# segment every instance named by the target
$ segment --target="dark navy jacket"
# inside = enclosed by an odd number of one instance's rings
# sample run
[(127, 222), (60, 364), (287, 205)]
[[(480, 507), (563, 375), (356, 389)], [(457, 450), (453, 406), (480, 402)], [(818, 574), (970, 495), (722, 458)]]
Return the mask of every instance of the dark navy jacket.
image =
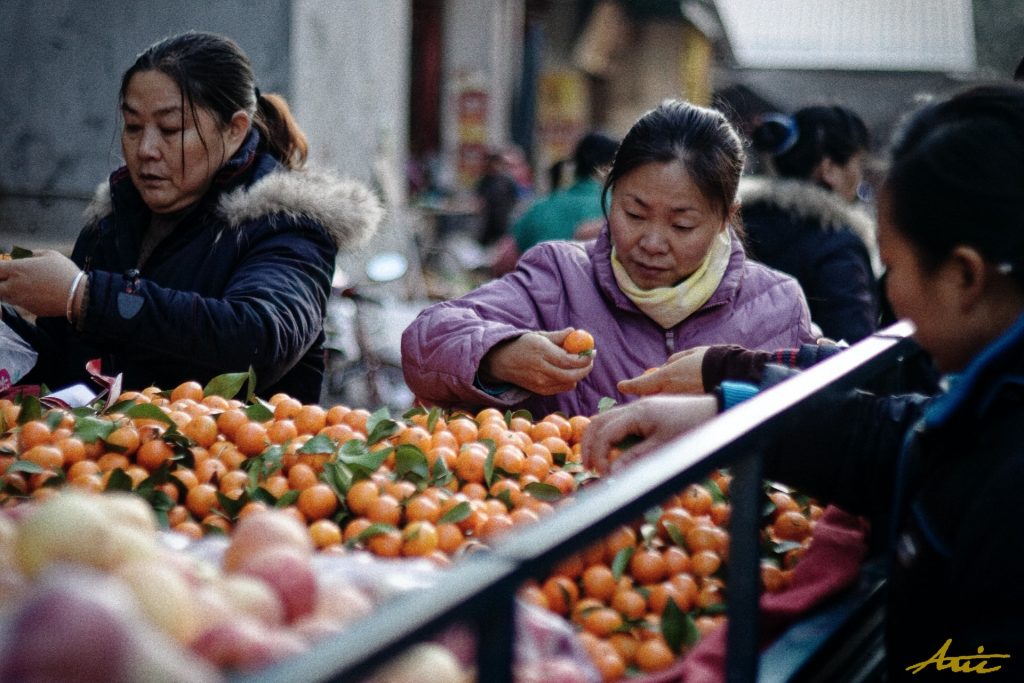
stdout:
[(337, 251), (371, 235), (382, 213), (377, 199), (360, 184), (323, 173), (285, 170), (272, 156), (257, 152), (259, 135), (253, 130), (239, 151), (218, 174), (211, 189), (155, 249), (143, 265), (137, 283), (129, 282), (124, 273), (137, 266), (142, 237), (151, 216), (124, 167), (113, 173), (86, 213), (88, 222), (73, 248), (72, 259), (89, 274), (87, 306), (76, 331), (62, 318), (39, 319), (37, 329), (3, 314), (41, 352), (38, 366), (24, 381), (45, 382), (51, 389), (85, 380), (84, 363), (100, 357), (104, 375), (124, 374), (124, 389), (141, 389), (154, 384), (167, 390), (186, 380), (207, 381), (215, 375), (254, 368), (261, 396), (283, 391), (305, 402), (317, 402), (324, 369), (323, 322)]
[(751, 257), (796, 278), (805, 293), (813, 320), (828, 338), (854, 343), (876, 330), (878, 315), (878, 289), (875, 271), (878, 267), (874, 225), (868, 217), (850, 207), (836, 194), (807, 182), (785, 179), (748, 178), (741, 181), (740, 194), (747, 247)]

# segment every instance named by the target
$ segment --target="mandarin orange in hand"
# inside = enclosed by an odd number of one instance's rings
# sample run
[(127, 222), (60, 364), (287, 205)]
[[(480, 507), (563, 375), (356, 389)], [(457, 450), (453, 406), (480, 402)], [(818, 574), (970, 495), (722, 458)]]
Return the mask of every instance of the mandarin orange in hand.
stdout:
[(575, 353), (581, 355), (587, 355), (594, 352), (595, 344), (593, 336), (585, 330), (579, 329), (575, 329), (566, 336), (562, 343), (562, 348), (570, 353)]

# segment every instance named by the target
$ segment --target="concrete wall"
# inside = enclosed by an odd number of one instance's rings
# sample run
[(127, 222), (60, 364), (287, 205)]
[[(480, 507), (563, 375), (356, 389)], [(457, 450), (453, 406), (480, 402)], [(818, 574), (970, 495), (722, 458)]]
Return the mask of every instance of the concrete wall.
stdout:
[(409, 59), (411, 32), (411, 8), (408, 0), (296, 0), (294, 5), (291, 43), (293, 47), (292, 58), (293, 110), (310, 139), (311, 162), (331, 166), (360, 179), (370, 180), (373, 159), (389, 141), (403, 157), (408, 134)]
[(408, 219), (402, 209), (406, 201), (404, 161), (407, 156), (411, 8), (409, 0), (294, 0), (292, 16), (292, 109), (310, 141), (310, 165), (324, 166), (373, 185), (388, 205), (389, 213), (377, 237), (362, 249), (340, 256), (339, 264), (358, 278), (365, 255), (385, 248), (411, 252)]
[(116, 99), (121, 74), (144, 48), (160, 38), (189, 29), (206, 30), (230, 35), (250, 54), (262, 90), (289, 93), (289, 0), (178, 0), (174, 2), (123, 0), (3, 0), (0, 4), (0, 119), (5, 125), (0, 141), (0, 242), (30, 246), (44, 244), (61, 246), (74, 238), (81, 226), (79, 216), (97, 184), (120, 164)]

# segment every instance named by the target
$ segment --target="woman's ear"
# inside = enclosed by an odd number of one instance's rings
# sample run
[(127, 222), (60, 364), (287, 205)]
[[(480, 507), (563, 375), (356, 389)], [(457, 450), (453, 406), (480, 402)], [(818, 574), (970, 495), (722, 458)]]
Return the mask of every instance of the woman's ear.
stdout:
[(830, 158), (826, 156), (819, 163), (812, 175), (814, 180), (825, 185), (831, 190), (835, 190), (840, 180), (839, 174), (843, 168)]
[(247, 134), (251, 124), (251, 117), (244, 110), (239, 110), (234, 113), (228, 123), (227, 130), (227, 140), (230, 146), (237, 148), (244, 140)]
[(990, 281), (990, 275), (987, 263), (980, 253), (972, 247), (961, 245), (953, 249), (948, 259), (947, 264), (953, 279), (951, 283), (960, 300), (962, 310), (968, 311), (974, 308), (983, 298), (988, 293)]
[(726, 218), (726, 225), (734, 225), (739, 217), (740, 217), (741, 205), (739, 201), (734, 201), (729, 208)]

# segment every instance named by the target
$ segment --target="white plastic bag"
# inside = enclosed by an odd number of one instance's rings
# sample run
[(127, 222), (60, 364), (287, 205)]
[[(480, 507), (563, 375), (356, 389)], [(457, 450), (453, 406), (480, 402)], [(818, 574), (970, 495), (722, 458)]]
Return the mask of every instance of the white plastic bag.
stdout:
[(0, 319), (0, 392), (4, 391), (20, 381), (35, 365), (38, 357), (36, 351)]

